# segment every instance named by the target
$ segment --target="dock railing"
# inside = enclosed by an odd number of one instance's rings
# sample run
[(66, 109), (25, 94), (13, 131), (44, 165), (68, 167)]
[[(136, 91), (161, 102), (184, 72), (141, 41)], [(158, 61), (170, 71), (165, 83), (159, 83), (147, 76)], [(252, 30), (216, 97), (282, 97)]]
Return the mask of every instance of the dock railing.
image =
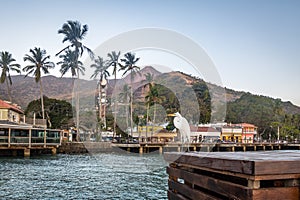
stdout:
[(62, 139), (62, 131), (60, 130), (48, 129), (42, 129), (27, 127), (20, 128), (16, 127), (0, 127), (0, 145), (9, 147), (12, 146), (26, 146), (30, 148), (30, 147), (35, 146), (57, 146), (61, 145)]

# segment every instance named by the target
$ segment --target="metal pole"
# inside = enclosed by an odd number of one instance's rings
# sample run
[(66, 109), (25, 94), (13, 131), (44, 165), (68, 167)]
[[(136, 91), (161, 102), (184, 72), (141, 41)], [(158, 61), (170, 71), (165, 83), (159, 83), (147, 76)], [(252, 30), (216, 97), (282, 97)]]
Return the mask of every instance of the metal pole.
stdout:
[(277, 141), (279, 141), (279, 134), (280, 136), (279, 131), (279, 127), (278, 125), (277, 136)]

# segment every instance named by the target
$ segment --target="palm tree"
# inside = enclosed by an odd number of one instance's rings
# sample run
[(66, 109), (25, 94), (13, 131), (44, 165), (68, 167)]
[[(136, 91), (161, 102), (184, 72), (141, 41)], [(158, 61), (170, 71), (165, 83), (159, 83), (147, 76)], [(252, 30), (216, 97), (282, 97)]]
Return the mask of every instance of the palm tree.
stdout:
[(20, 65), (15, 63), (12, 63), (16, 61), (9, 52), (5, 51), (6, 52), (1, 52), (0, 57), (0, 67), (2, 70), (1, 74), (0, 83), (2, 83), (6, 82), (7, 87), (7, 91), (9, 98), (10, 102), (12, 102), (11, 92), (10, 89), (10, 85), (12, 85), (11, 74), (10, 76), (10, 71), (14, 71), (18, 73), (20, 73)]
[[(153, 74), (149, 73), (148, 73), (143, 76), (145, 76), (145, 80), (141, 81), (147, 83), (144, 86), (144, 88), (148, 87), (148, 91), (151, 91), (152, 90), (154, 77)], [(147, 139), (148, 137), (148, 127), (149, 115), (150, 101), (147, 101), (146, 104), (147, 104), (146, 115), (146, 140), (149, 140)], [(146, 101), (147, 99), (145, 95)]]
[(139, 73), (140, 67), (136, 66), (136, 64), (140, 58), (136, 58), (134, 53), (129, 52), (124, 55), (126, 57), (122, 59), (121, 58), (121, 62), (125, 63), (123, 64), (125, 65), (119, 64), (121, 68), (120, 69), (120, 70), (124, 70), (123, 76), (128, 72), (130, 72), (130, 120), (131, 136), (133, 136), (133, 80), (136, 73)]
[[(110, 75), (108, 71), (107, 72), (108, 67), (107, 63), (103, 59), (102, 57), (98, 56), (98, 58), (93, 61), (96, 62), (89, 67), (94, 68), (95, 68), (95, 70), (91, 77), (95, 79), (98, 75), (99, 77), (99, 91), (100, 97), (99, 102), (99, 113), (100, 127), (100, 131), (101, 129), (101, 125), (103, 121), (102, 114), (102, 88), (103, 86), (101, 84), (103, 80), (107, 80), (107, 76), (108, 78)], [(105, 109), (104, 112), (105, 114)]]
[[(88, 26), (86, 25), (81, 26), (80, 22), (76, 21), (67, 21), (67, 23), (64, 23), (61, 29), (58, 30), (58, 34), (63, 34), (64, 36), (63, 43), (69, 40), (70, 44), (71, 45), (69, 45), (56, 54), (56, 56), (68, 49), (74, 49), (75, 53), (75, 60), (76, 66), (78, 65), (78, 61), (79, 57), (81, 57), (84, 51), (87, 51), (91, 58), (92, 60), (94, 57), (94, 55), (91, 49), (90, 49), (84, 45), (83, 45), (82, 41), (86, 35), (88, 30)], [(76, 93), (77, 91), (76, 100), (76, 121), (77, 133), (76, 140), (79, 141), (79, 90), (79, 84), (77, 84), (77, 86)], [(77, 67), (77, 78), (79, 81), (79, 67)]]
[(57, 55), (58, 55), (64, 51), (71, 48), (74, 48), (78, 56), (78, 58), (81, 57), (84, 51), (87, 51), (92, 59), (93, 59), (94, 55), (91, 49), (90, 49), (84, 45), (83, 45), (81, 41), (83, 40), (86, 35), (88, 30), (88, 26), (86, 25), (81, 26), (80, 22), (76, 21), (67, 21), (67, 23), (64, 23), (61, 29), (58, 30), (58, 34), (63, 34), (64, 36), (63, 43), (67, 41), (69, 41), (71, 44), (66, 47), (56, 54)]
[(61, 75), (61, 77), (65, 75), (68, 71), (71, 71), (72, 77), (73, 79), (76, 75), (78, 76), (80, 72), (83, 76), (84, 74), (85, 68), (83, 67), (83, 63), (80, 61), (76, 60), (77, 58), (76, 52), (68, 49), (68, 50), (65, 51), (65, 54), (58, 56), (63, 60), (59, 62), (58, 61), (57, 65), (61, 65), (60, 71)]
[(128, 105), (127, 103), (129, 98), (130, 100), (130, 92), (131, 88), (128, 84), (124, 84), (122, 90), (119, 94), (120, 101), (124, 103), (122, 104), (125, 104), (126, 122), (126, 128), (130, 127), (129, 126), (128, 123)]
[(152, 123), (152, 132), (151, 136), (153, 134), (153, 130), (155, 122), (156, 114), (156, 103), (159, 103), (161, 99), (161, 97), (159, 95), (158, 88), (156, 87), (151, 87), (151, 88), (148, 93), (145, 97), (145, 99), (148, 101), (146, 102), (149, 110), (150, 104), (153, 104), (154, 106), (153, 116)]
[(47, 57), (46, 53), (46, 50), (43, 50), (39, 48), (35, 47), (34, 49), (30, 49), (30, 53), (33, 55), (26, 54), (24, 58), (24, 62), (29, 61), (31, 64), (24, 67), (22, 71), (27, 72), (26, 77), (30, 74), (33, 74), (35, 78), (36, 83), (38, 83), (39, 81), (40, 87), (41, 104), (42, 108), (42, 118), (45, 119), (44, 106), (43, 97), (42, 82), (41, 75), (42, 77), (42, 72), (45, 74), (49, 74), (49, 69), (51, 69), (55, 67), (55, 65), (53, 62), (47, 61), (51, 57), (48, 55)]
[[(113, 71), (112, 73), (114, 76), (114, 81), (116, 87), (116, 76), (117, 70), (119, 63), (119, 58), (121, 53), (119, 50), (117, 54), (115, 51), (111, 51), (113, 52), (107, 54), (108, 58), (109, 56), (108, 66), (111, 67), (111, 66), (113, 67)], [(114, 124), (113, 127), (114, 125), (113, 141), (115, 136), (116, 130), (116, 122), (117, 124), (116, 113), (117, 113), (116, 110), (117, 102), (115, 97), (114, 102)]]

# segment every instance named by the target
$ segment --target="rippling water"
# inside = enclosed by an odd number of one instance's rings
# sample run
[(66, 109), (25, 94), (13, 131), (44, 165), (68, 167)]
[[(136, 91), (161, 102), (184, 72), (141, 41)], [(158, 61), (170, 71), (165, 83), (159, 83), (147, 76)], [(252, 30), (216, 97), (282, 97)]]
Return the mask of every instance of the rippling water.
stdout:
[(155, 154), (156, 155), (145, 154), (141, 156), (137, 154), (113, 154), (81, 155), (68, 155), (46, 156), (26, 158), (0, 158), (0, 199), (167, 199), (167, 175), (165, 171), (166, 164), (161, 155)]

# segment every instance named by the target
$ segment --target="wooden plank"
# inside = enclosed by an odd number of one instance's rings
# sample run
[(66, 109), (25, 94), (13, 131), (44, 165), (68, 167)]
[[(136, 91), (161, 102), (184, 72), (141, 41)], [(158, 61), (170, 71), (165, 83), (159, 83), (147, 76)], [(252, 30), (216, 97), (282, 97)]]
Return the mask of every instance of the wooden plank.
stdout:
[(275, 187), (273, 188), (264, 188), (257, 190), (253, 190), (253, 199), (258, 200), (266, 200), (270, 199), (275, 200), (299, 200), (300, 198), (300, 196), (299, 187)]
[[(252, 152), (209, 152), (211, 153), (191, 152), (186, 153), (180, 152), (170, 152), (164, 154), (166, 161), (175, 163), (193, 165), (199, 167), (205, 167), (217, 170), (222, 170), (239, 173), (251, 175), (259, 175), (282, 174), (300, 174), (300, 168), (297, 166), (300, 166), (300, 151), (295, 150), (293, 151), (284, 151)], [(275, 167), (269, 167), (271, 166), (277, 166)]]
[(249, 174), (253, 174), (253, 167), (254, 165), (252, 161), (236, 160), (231, 160), (219, 158), (205, 157), (201, 157), (193, 155), (194, 154), (188, 155), (188, 154), (180, 156), (176, 155), (175, 154), (175, 158), (172, 151), (172, 154), (165, 154), (165, 158), (167, 161), (171, 161), (173, 162), (198, 166), (215, 169), (219, 170), (223, 170), (240, 173)]
[(186, 198), (179, 194), (172, 192), (174, 191), (168, 190), (168, 199), (171, 200), (190, 200)]
[(256, 175), (266, 175), (275, 174), (279, 175), (290, 174), (300, 174), (300, 160), (298, 161), (292, 161), (286, 160), (288, 161), (280, 161), (282, 162), (274, 161), (263, 161), (255, 162), (254, 165), (254, 170), (253, 174)]
[[(297, 173), (291, 174), (276, 174), (258, 175), (253, 175), (245, 174), (234, 172), (226, 171), (222, 170), (218, 170), (205, 167), (201, 167), (189, 164), (178, 164), (177, 166), (182, 167), (184, 167), (192, 169), (197, 169), (205, 171), (210, 172), (221, 174), (243, 178), (249, 180), (271, 180), (290, 179), (300, 179), (300, 174), (295, 174)], [(175, 168), (177, 167), (175, 166), (177, 165), (173, 163)]]
[(184, 184), (181, 184), (172, 180), (169, 180), (169, 189), (174, 190), (175, 190), (180, 194), (181, 194), (186, 197), (193, 200), (199, 199), (204, 200), (221, 200), (221, 198), (210, 196), (212, 195), (206, 194), (198, 190), (194, 189), (191, 188)]
[(250, 189), (244, 186), (213, 178), (205, 175), (197, 174), (182, 170), (168, 167), (167, 169), (167, 173), (171, 176), (177, 177), (182, 179), (192, 184), (196, 185), (200, 187), (216, 193), (226, 197), (237, 199), (251, 199), (251, 194)]

